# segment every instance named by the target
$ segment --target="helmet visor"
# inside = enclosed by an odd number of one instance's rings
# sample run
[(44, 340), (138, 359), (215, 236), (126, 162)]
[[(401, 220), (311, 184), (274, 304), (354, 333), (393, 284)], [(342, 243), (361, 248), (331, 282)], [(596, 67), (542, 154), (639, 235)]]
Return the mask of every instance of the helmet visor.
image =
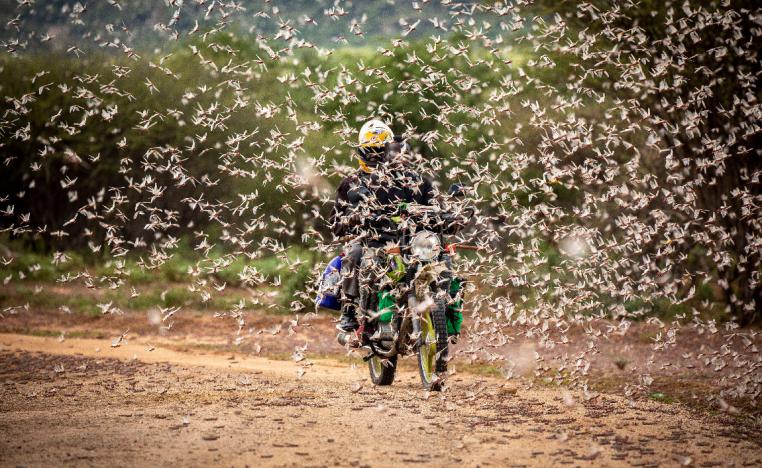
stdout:
[(385, 151), (385, 146), (367, 146), (358, 148), (359, 153), (363, 156), (367, 155), (369, 156), (378, 155), (382, 155)]

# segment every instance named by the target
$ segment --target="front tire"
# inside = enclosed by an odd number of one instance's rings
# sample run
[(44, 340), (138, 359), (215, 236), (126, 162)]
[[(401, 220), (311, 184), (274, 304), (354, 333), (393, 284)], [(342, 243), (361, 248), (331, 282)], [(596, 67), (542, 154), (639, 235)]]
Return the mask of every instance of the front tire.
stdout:
[(371, 379), (373, 384), (383, 386), (391, 385), (393, 382), (396, 374), (397, 360), (398, 356), (396, 355), (389, 358), (387, 364), (385, 365), (382, 358), (374, 354), (368, 361)]
[(446, 304), (444, 300), (438, 299), (430, 310), (421, 317), (421, 329), (420, 346), (418, 350), (418, 357), (420, 377), (424, 388), (431, 391), (442, 391), (443, 380), (447, 373), (448, 349), (448, 339), (446, 315)]

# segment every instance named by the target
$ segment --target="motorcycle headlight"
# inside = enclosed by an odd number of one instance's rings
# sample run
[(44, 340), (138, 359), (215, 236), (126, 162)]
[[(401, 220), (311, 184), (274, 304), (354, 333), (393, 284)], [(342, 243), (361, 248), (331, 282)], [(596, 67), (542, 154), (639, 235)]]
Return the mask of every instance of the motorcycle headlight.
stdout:
[(430, 261), (437, 258), (441, 249), (441, 244), (437, 235), (429, 231), (421, 231), (414, 236), (410, 245), (411, 254), (415, 257), (422, 261)]

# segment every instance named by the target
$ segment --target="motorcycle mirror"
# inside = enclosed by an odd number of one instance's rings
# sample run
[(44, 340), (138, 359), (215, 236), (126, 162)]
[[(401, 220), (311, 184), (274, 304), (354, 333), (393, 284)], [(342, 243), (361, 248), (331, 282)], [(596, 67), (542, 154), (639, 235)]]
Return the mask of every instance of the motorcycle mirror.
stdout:
[(460, 197), (465, 196), (465, 190), (463, 186), (459, 184), (452, 184), (449, 188), (447, 193), (451, 196), (456, 197)]

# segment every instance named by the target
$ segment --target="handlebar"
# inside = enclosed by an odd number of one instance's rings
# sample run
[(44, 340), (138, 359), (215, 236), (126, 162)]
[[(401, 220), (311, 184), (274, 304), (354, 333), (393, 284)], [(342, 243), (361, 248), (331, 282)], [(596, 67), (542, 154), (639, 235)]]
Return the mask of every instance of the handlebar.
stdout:
[[(401, 221), (407, 219), (424, 227), (446, 234), (454, 234), (462, 228), (473, 214), (473, 209), (468, 208), (461, 213), (455, 214), (441, 209), (440, 207), (405, 203), (401, 203), (395, 207), (382, 207), (368, 210), (369, 214), (356, 213), (350, 216), (357, 217), (355, 221), (350, 223), (354, 227), (360, 226), (364, 228), (376, 228), (387, 232)], [(347, 235), (335, 240), (331, 244), (345, 243), (360, 240), (368, 236), (365, 232), (358, 235)], [(384, 225), (379, 225), (385, 222), (390, 224)]]

